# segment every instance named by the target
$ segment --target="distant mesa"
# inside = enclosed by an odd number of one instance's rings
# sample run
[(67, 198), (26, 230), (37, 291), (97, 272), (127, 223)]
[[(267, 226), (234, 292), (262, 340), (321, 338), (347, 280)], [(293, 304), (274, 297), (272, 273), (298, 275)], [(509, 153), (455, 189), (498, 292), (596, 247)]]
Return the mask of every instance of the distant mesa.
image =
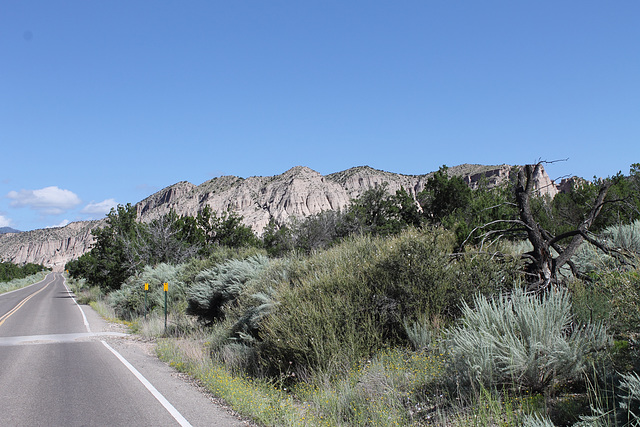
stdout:
[[(256, 176), (245, 178), (233, 176), (221, 176), (197, 185), (183, 181), (165, 188), (137, 203), (136, 210), (140, 221), (149, 222), (174, 210), (180, 216), (194, 216), (206, 206), (219, 214), (228, 211), (243, 217), (243, 222), (260, 235), (271, 219), (281, 224), (324, 211), (342, 209), (367, 190), (386, 184), (390, 194), (403, 187), (413, 198), (424, 189), (433, 172), (421, 175), (405, 175), (378, 170), (367, 166), (356, 167), (324, 176), (308, 167), (296, 166), (279, 175), (264, 177)], [(75, 222), (61, 228), (36, 230), (20, 233), (15, 230), (6, 232), (4, 227), (0, 236), (0, 259), (20, 264), (30, 262), (47, 266), (61, 272), (68, 260), (75, 259), (90, 250), (93, 240), (92, 230), (105, 224), (105, 219), (98, 221)], [(448, 174), (462, 177), (471, 188), (476, 188), (481, 181), (494, 186), (507, 182), (519, 168), (508, 165), (489, 166), (465, 164), (448, 168)], [(558, 192), (558, 188), (541, 167), (539, 176), (533, 178), (538, 192), (553, 197)]]

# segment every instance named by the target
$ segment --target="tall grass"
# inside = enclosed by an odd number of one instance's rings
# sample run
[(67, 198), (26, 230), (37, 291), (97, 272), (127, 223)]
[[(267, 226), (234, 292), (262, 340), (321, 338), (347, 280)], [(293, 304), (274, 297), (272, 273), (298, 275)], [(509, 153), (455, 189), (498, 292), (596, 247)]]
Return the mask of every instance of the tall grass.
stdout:
[(157, 344), (156, 351), (159, 357), (180, 371), (189, 373), (216, 396), (224, 400), (229, 404), (239, 413), (250, 417), (261, 424), (271, 426), (282, 426), (305, 425), (304, 409), (295, 403), (292, 397), (284, 391), (278, 389), (267, 381), (254, 379), (232, 375), (224, 366), (217, 364), (208, 357), (201, 342), (193, 340), (174, 340), (162, 339)]
[[(226, 367), (211, 360), (193, 340), (160, 340), (156, 349), (160, 358), (180, 370), (191, 374), (217, 396), (228, 402), (236, 410), (267, 426), (317, 426), (358, 425), (387, 426), (418, 425), (435, 417), (436, 409), (443, 401), (443, 395), (432, 392), (431, 385), (441, 381), (444, 374), (444, 355), (419, 352), (407, 352), (397, 349), (386, 350), (371, 358), (355, 364), (346, 370), (342, 378), (336, 379), (319, 372), (303, 382), (298, 382), (291, 387), (279, 381), (251, 378), (229, 371)], [(293, 371), (284, 374), (296, 376)]]
[(626, 413), (626, 419), (629, 420), (629, 424), (636, 427), (640, 425), (640, 375), (636, 372), (630, 372), (632, 373), (622, 375), (622, 379), (620, 385), (621, 393), (622, 391), (620, 406)]

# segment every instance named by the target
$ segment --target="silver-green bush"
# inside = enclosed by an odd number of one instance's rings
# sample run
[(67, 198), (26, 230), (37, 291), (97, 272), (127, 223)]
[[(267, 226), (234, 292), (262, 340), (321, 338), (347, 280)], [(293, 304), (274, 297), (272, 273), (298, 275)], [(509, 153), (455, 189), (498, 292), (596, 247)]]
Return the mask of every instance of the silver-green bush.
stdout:
[(449, 334), (449, 344), (454, 363), (454, 368), (473, 383), (492, 386), (523, 388), (538, 392), (545, 391), (552, 383), (576, 378), (583, 371), (586, 355), (605, 347), (609, 341), (605, 327), (600, 323), (577, 326), (572, 323), (571, 302), (568, 293), (564, 291), (551, 291), (541, 296), (527, 294), (518, 288), (510, 295), (502, 294), (490, 300), (483, 296), (474, 298), (474, 308), (465, 303), (460, 325), (452, 329)]
[(258, 276), (269, 265), (269, 259), (263, 255), (256, 255), (243, 260), (233, 259), (209, 269), (203, 271), (195, 277), (195, 282), (188, 291), (188, 302), (187, 313), (198, 316), (202, 321), (210, 323), (224, 317), (224, 306), (238, 297), (250, 280)]
[(612, 246), (626, 250), (637, 255), (640, 255), (640, 220), (637, 220), (630, 224), (624, 224), (622, 225), (609, 227), (603, 231), (602, 235)]
[(180, 279), (183, 268), (183, 264), (176, 266), (162, 263), (156, 266), (147, 266), (140, 272), (128, 278), (119, 290), (110, 293), (108, 299), (109, 304), (115, 309), (117, 315), (124, 319), (132, 319), (137, 316), (143, 316), (145, 309), (144, 283), (149, 283), (146, 311), (151, 311), (156, 307), (164, 306), (164, 294), (163, 283), (168, 283), (168, 303), (172, 305), (184, 301), (186, 286)]
[[(640, 221), (636, 221), (630, 224), (625, 224), (608, 227), (599, 234), (598, 239), (603, 242), (610, 248), (615, 248), (628, 256), (635, 257), (640, 256)], [(582, 244), (572, 259), (583, 273), (588, 273), (597, 272), (603, 269), (609, 269), (622, 267), (616, 259), (590, 244)]]
[(532, 415), (528, 414), (524, 416), (523, 423), (523, 427), (555, 427), (555, 424), (547, 417), (543, 417), (538, 414)]

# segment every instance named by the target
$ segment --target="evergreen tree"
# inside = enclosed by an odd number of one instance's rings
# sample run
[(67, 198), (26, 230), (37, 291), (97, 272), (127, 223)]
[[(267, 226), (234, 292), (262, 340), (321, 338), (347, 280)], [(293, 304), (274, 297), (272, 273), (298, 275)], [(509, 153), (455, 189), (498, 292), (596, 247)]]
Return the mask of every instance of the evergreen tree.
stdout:
[(140, 250), (141, 241), (140, 237), (145, 227), (136, 221), (137, 213), (134, 206), (128, 204), (125, 206), (119, 205), (107, 214), (107, 225), (103, 228), (99, 228), (91, 231), (95, 238), (95, 242), (91, 250), (78, 259), (67, 264), (67, 268), (73, 277), (84, 277), (91, 283), (97, 285), (106, 290), (119, 289), (122, 283), (139, 268), (141, 263)]

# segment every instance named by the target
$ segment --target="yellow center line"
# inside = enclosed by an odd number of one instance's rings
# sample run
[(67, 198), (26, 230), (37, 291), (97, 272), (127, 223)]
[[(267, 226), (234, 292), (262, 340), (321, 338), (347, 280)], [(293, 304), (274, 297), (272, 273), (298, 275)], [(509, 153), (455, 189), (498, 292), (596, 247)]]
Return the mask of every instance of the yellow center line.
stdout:
[(45, 289), (52, 283), (53, 283), (53, 279), (52, 281), (48, 283), (43, 287), (42, 288), (26, 297), (12, 309), (8, 312), (2, 316), (0, 318), (0, 326), (12, 315), (17, 311), (30, 299)]

